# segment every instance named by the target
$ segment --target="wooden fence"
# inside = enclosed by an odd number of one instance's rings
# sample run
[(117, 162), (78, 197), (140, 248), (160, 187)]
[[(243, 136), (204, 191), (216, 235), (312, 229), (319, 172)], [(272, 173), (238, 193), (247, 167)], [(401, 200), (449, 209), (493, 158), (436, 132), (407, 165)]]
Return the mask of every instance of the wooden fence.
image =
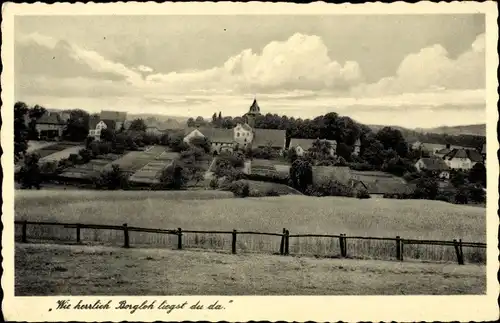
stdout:
[[(73, 223), (22, 221), (15, 221), (16, 229), (16, 235), (22, 243), (27, 243), (28, 239), (47, 240), (74, 241), (79, 244), (84, 240), (117, 243), (122, 242), (124, 248), (131, 248), (131, 233), (150, 233), (168, 237), (166, 241), (157, 237), (153, 240), (137, 239), (137, 243), (163, 245), (167, 244), (180, 250), (184, 248), (199, 247), (205, 248), (206, 235), (211, 235), (209, 246), (229, 251), (224, 240), (213, 239), (214, 236), (230, 237), (231, 243), (231, 253), (236, 254), (239, 240), (247, 236), (255, 235), (279, 238), (279, 247), (272, 244), (267, 250), (260, 240), (257, 247), (249, 251), (262, 252), (269, 251), (275, 254), (284, 255), (310, 255), (318, 257), (337, 258), (362, 258), (369, 252), (368, 258), (375, 259), (394, 259), (402, 261), (406, 258), (426, 260), (449, 260), (453, 257), (459, 265), (463, 265), (465, 261), (463, 249), (467, 248), (473, 251), (469, 256), (469, 262), (481, 263), (485, 262), (486, 243), (465, 242), (460, 239), (451, 241), (435, 240), (403, 239), (399, 236), (392, 238), (338, 235), (307, 234), (291, 234), (285, 227), (281, 233), (271, 233), (252, 231), (215, 231), (172, 229), (159, 229), (128, 226), (125, 222), (122, 226)], [(439, 252), (432, 250), (426, 254), (420, 249), (414, 247), (423, 246), (438, 246), (446, 248)], [(311, 245), (305, 240), (310, 239), (327, 239), (328, 243), (318, 240)], [(82, 231), (92, 229), (95, 235), (85, 235), (82, 239)], [(113, 233), (102, 237), (98, 232), (105, 230)], [(240, 251), (248, 251), (243, 242), (240, 246)], [(194, 240), (185, 238), (190, 234), (194, 234)], [(295, 239), (291, 253), (290, 239)], [(32, 230), (28, 235), (28, 228)], [(323, 253), (318, 249), (323, 249)]]

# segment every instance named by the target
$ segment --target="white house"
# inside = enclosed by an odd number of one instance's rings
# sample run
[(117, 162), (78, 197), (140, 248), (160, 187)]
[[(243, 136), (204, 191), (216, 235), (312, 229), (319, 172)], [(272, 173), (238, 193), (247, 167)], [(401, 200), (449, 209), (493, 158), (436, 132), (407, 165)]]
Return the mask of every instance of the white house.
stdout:
[(107, 126), (105, 122), (103, 121), (98, 121), (92, 129), (89, 129), (89, 137), (91, 137), (96, 141), (100, 141), (101, 137), (101, 134), (102, 130), (107, 129)]
[(483, 162), (483, 158), (476, 150), (470, 149), (453, 149), (452, 151), (443, 157), (443, 159), (450, 168), (455, 169), (470, 170), (475, 164), (479, 162)]
[(254, 133), (252, 128), (247, 124), (246, 123), (242, 124), (238, 123), (233, 129), (234, 135), (233, 133), (233, 137), (235, 144), (239, 145), (239, 147), (245, 148), (250, 146), (253, 141), (254, 137)]

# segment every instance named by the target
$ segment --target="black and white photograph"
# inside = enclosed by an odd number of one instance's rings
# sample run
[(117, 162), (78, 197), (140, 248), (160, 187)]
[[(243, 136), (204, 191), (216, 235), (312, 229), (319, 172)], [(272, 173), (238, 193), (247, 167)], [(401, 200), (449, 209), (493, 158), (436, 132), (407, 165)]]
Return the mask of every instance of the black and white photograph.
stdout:
[[(3, 37), (2, 54), (2, 89), (2, 115), (3, 221), (4, 289), (9, 302), (23, 301), (11, 315), (29, 315), (29, 299), (52, 300), (33, 309), (39, 316), (24, 320), (53, 320), (66, 309), (94, 315), (96, 319), (125, 320), (115, 310), (126, 309), (123, 314), (145, 315), (152, 308), (189, 320), (189, 310), (207, 308), (203, 296), (215, 300), (207, 315), (231, 311), (232, 304), (245, 312), (240, 296), (285, 296), (303, 298), (322, 295), (324, 308), (330, 296), (370, 297), (401, 296), (401, 302), (414, 296), (429, 296), (430, 305), (433, 296), (483, 296), (481, 304), (469, 303), (475, 312), (498, 316), (496, 305), (498, 173), (496, 127), (497, 45), (496, 6), (471, 2), (464, 7), (452, 2), (422, 13), (405, 4), (376, 6), (364, 12), (363, 5), (325, 10), (287, 10), (285, 3), (252, 11), (250, 4), (233, 3), (234, 14), (222, 11), (220, 4), (205, 4), (194, 14), (155, 5), (115, 3), (100, 7), (43, 5), (5, 6), (9, 18), (2, 22)], [(199, 295), (198, 303), (189, 297), (183, 305), (172, 300)], [(135, 296), (148, 297), (143, 301), (134, 301)], [(116, 312), (98, 313), (110, 307)], [(5, 276), (11, 264), (13, 272)]]

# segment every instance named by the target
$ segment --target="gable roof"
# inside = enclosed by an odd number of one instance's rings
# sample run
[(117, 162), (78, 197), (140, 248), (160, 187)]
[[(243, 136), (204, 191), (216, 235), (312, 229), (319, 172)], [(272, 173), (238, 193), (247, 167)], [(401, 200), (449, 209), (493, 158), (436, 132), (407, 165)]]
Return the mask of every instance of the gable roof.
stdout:
[(286, 130), (270, 129), (264, 129), (256, 128), (255, 130), (253, 146), (256, 147), (260, 147), (270, 145), (274, 148), (285, 148)]
[(456, 158), (467, 158), (474, 162), (482, 162), (483, 160), (482, 156), (476, 151), (472, 149), (451, 149), (453, 150), (442, 158), (449, 160)]
[(39, 124), (47, 124), (60, 125), (64, 125), (65, 123), (61, 118), (59, 114), (58, 113), (50, 112), (46, 112), (36, 121), (38, 125)]
[(189, 127), (185, 129), (184, 134), (187, 135), (193, 131), (197, 130), (203, 134), (206, 138), (212, 142), (219, 143), (233, 143), (233, 130), (231, 129), (220, 128), (204, 127), (198, 127), (200, 128), (193, 127)]
[[(299, 146), (306, 151), (313, 147), (314, 142), (318, 139), (306, 139), (296, 138), (292, 138), (289, 146), (290, 148)], [(326, 141), (335, 146), (337, 145), (337, 142), (334, 140), (319, 139), (322, 141)]]
[(127, 113), (125, 112), (112, 111), (102, 110), (100, 114), (100, 119), (103, 120), (112, 120), (116, 122), (124, 122), (126, 119)]
[(449, 153), (450, 151), (451, 153), (451, 149), (449, 148), (442, 148), (444, 149), (440, 149), (434, 153), (438, 154), (445, 155)]
[(444, 162), (444, 160), (440, 158), (431, 157), (429, 158), (420, 158), (420, 160), (424, 165), (425, 169), (429, 170), (433, 170), (437, 171), (442, 170), (447, 170), (449, 169), (448, 165)]
[(252, 131), (253, 130), (251, 126), (250, 126), (246, 123), (239, 123), (235, 126), (238, 127), (236, 126), (241, 126), (244, 130), (248, 131)]

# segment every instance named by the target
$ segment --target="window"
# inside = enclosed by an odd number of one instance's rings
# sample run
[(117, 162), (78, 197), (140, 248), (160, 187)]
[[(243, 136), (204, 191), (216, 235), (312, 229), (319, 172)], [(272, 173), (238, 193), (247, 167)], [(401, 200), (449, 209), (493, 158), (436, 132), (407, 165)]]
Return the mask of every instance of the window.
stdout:
[(240, 137), (240, 133), (238, 131), (237, 133), (237, 137)]

